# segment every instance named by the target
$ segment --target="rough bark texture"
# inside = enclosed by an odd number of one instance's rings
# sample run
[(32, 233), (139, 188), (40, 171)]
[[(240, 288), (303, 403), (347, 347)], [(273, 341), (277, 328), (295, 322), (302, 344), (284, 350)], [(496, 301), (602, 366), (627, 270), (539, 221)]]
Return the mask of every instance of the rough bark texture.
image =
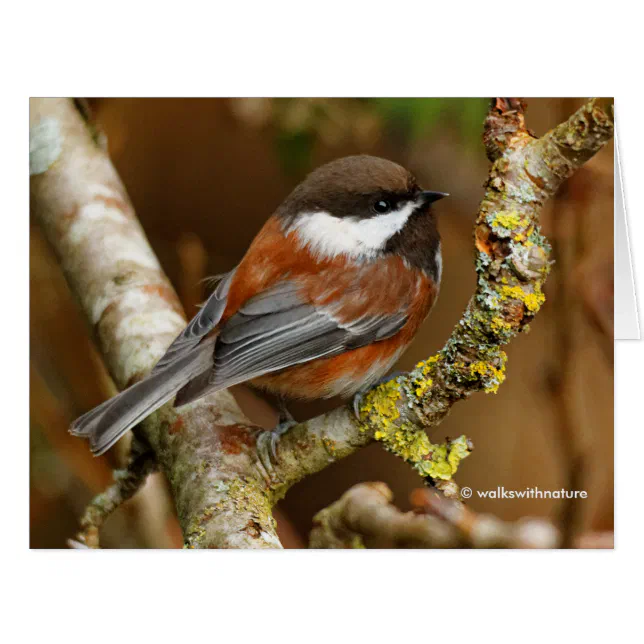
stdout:
[[(136, 218), (125, 191), (103, 148), (94, 140), (93, 133), (70, 99), (32, 99), (30, 106), (30, 143), (31, 209), (56, 252), (68, 282), (84, 310), (114, 382), (121, 389), (145, 376), (186, 323), (177, 297), (159, 265)], [(197, 547), (266, 548), (280, 547), (271, 513), (271, 499), (254, 455), (255, 432), (228, 392), (220, 392), (184, 409), (180, 414), (167, 405), (142, 423), (139, 434), (153, 449), (158, 462), (170, 481), (186, 545)]]
[[(440, 423), (454, 403), (478, 391), (495, 392), (504, 378), (505, 353), (500, 348), (528, 325), (545, 299), (541, 288), (548, 273), (549, 246), (538, 230), (538, 216), (545, 200), (554, 194), (561, 183), (613, 136), (612, 106), (594, 99), (546, 136), (536, 140), (525, 128), (523, 103), (516, 99), (497, 99), (485, 123), (485, 146), (493, 164), (475, 227), (477, 290), (443, 349), (407, 374), (375, 388), (360, 401), (360, 424), (348, 406), (296, 426), (282, 436), (277, 444), (279, 462), (270, 476), (260, 465), (254, 449), (258, 430), (252, 427), (228, 392), (216, 393), (177, 412), (167, 405), (143, 422), (138, 433), (151, 447), (171, 485), (187, 547), (280, 547), (270, 508), (295, 482), (376, 439), (432, 481), (449, 484), (459, 462), (472, 448), (465, 436), (434, 446), (424, 431)], [(110, 160), (72, 101), (61, 99), (33, 99), (31, 104), (30, 161), (32, 209), (58, 256), (69, 283), (92, 326), (111, 375), (120, 389), (136, 381), (150, 370), (186, 322), (177, 299), (150, 248)]]

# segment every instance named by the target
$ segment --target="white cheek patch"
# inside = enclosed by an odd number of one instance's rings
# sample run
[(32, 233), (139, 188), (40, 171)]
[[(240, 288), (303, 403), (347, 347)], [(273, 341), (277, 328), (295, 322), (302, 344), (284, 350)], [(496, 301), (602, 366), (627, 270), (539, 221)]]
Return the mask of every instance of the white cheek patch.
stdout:
[(342, 254), (351, 257), (374, 257), (383, 249), (389, 239), (402, 229), (417, 205), (414, 201), (404, 203), (398, 210), (364, 219), (353, 217), (340, 218), (323, 211), (299, 214), (286, 232), (295, 231), (302, 244), (307, 246), (312, 253), (320, 257), (332, 258)]

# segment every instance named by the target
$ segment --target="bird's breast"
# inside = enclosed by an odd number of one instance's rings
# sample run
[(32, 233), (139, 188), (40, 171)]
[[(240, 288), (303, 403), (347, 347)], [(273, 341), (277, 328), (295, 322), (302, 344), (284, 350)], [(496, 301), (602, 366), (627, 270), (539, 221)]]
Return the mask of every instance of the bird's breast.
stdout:
[(231, 287), (223, 322), (240, 309), (247, 300), (284, 279), (295, 282), (301, 302), (317, 307), (329, 315), (341, 325), (349, 325), (366, 317), (387, 317), (402, 313), (407, 317), (404, 326), (392, 337), (327, 358), (319, 358), (259, 377), (253, 383), (272, 392), (294, 398), (312, 399), (337, 395), (349, 395), (386, 375), (409, 344), (434, 303), (438, 292), (437, 282), (424, 271), (411, 266), (399, 255), (391, 254), (369, 261), (355, 261), (342, 255), (324, 261), (300, 245), (294, 235), (285, 235), (278, 221), (270, 220), (255, 240), (237, 269)]

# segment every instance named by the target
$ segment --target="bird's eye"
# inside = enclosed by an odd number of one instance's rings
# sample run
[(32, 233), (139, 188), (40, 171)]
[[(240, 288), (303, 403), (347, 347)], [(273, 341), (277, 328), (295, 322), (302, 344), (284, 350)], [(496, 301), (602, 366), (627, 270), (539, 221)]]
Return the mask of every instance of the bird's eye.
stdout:
[(391, 203), (386, 200), (382, 199), (377, 201), (373, 205), (373, 209), (376, 213), (381, 214), (385, 214), (391, 210)]

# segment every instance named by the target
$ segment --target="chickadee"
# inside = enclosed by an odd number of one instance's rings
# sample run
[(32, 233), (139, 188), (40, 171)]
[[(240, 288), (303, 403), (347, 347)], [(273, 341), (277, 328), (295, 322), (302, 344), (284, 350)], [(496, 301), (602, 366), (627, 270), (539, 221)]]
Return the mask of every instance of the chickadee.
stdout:
[(178, 408), (207, 394), (246, 382), (284, 398), (319, 399), (337, 395), (350, 396), (382, 380), (410, 343), (437, 298), (441, 276), (440, 238), (430, 204), (448, 195), (420, 189), (413, 175), (401, 166), (387, 160), (370, 156), (349, 156), (321, 166), (300, 183), (265, 224), (238, 265), (222, 277), (208, 300), (146, 378), (77, 419), (69, 430), (75, 435), (89, 438), (92, 452), (98, 455), (110, 448), (123, 434), (176, 395), (174, 406)]

